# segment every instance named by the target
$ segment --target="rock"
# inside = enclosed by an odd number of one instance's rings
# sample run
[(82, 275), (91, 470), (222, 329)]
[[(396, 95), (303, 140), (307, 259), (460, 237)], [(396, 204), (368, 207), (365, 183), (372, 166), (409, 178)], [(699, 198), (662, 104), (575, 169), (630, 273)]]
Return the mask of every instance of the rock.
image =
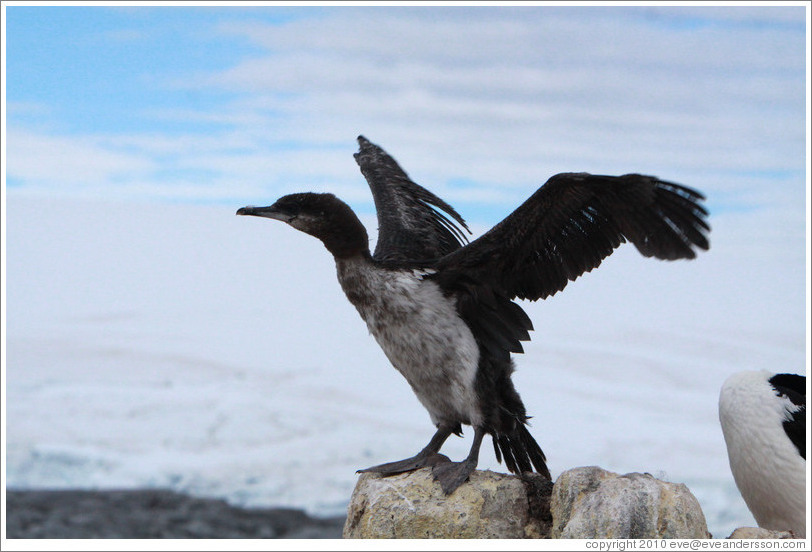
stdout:
[(549, 512), (549, 497), (553, 483), (536, 474), (526, 474), (522, 477), (485, 471), (474, 471), (469, 481), (449, 496), (444, 495), (439, 484), (434, 481), (429, 467), (409, 473), (386, 477), (370, 473), (361, 475), (352, 496), (343, 533), (344, 538), (541, 538), (547, 537), (552, 519)]
[(698, 502), (685, 485), (660, 481), (649, 474), (633, 473), (621, 475), (595, 467), (582, 467), (566, 471), (556, 480), (551, 501), (551, 510), (553, 518), (551, 538), (709, 538), (705, 517)]
[(789, 531), (775, 531), (757, 527), (739, 527), (727, 538), (732, 539), (791, 539), (795, 537)]
[(245, 509), (232, 506), (222, 500), (193, 497), (162, 489), (142, 489), (138, 490), (6, 490), (6, 529), (9, 539), (205, 539), (316, 538), (340, 538), (344, 518), (314, 518), (299, 510), (285, 508)]
[(487, 471), (474, 471), (470, 481), (446, 497), (427, 469), (389, 477), (366, 473), (361, 476), (351, 499), (343, 538), (580, 538), (709, 538), (705, 518), (697, 500), (684, 485), (660, 481), (649, 474), (633, 473), (621, 475), (594, 466), (565, 471), (554, 484), (537, 474), (525, 474), (521, 477)]

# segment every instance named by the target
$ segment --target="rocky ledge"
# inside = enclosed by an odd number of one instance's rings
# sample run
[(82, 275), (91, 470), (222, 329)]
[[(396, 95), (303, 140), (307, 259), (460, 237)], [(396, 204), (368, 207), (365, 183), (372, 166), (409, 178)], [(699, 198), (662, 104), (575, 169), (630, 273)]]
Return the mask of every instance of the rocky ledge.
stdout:
[(345, 538), (632, 538), (709, 538), (705, 517), (698, 502), (685, 485), (661, 481), (648, 474), (634, 473), (622, 475), (594, 467), (582, 467), (564, 472), (555, 483), (533, 474), (517, 476), (484, 471), (474, 472), (469, 482), (447, 497), (433, 480), (430, 469), (384, 478), (372, 473), (361, 476), (352, 497), (343, 534)]

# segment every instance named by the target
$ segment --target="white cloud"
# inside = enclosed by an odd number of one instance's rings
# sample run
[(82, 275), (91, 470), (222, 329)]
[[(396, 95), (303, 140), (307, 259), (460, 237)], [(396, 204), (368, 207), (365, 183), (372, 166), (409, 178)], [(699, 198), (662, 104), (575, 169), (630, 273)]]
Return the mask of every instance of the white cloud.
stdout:
[[(218, 41), (226, 36), (251, 42), (265, 50), (219, 71), (172, 77), (169, 92), (227, 91), (223, 102), (203, 109), (181, 103), (142, 112), (156, 127), (150, 132), (69, 139), (37, 135), (44, 145), (31, 146), (35, 133), (31, 131), (8, 151), (15, 177), (42, 183), (70, 172), (78, 180), (117, 183), (148, 194), (153, 188), (187, 197), (199, 185), (201, 196), (230, 198), (250, 194), (259, 202), (297, 189), (340, 190), (350, 199), (370, 205), (369, 194), (351, 156), (359, 133), (389, 149), (414, 179), (451, 199), (488, 203), (521, 201), (555, 172), (578, 170), (609, 173), (647, 172), (702, 188), (712, 197), (729, 197), (725, 185), (747, 174), (757, 175), (739, 184), (742, 198), (769, 180), (768, 172), (804, 171), (805, 65), (803, 32), (792, 27), (803, 23), (802, 10), (774, 8), (599, 8), (516, 8), (482, 9), (426, 8), (344, 8), (313, 11), (314, 17), (273, 24), (257, 22), (248, 11), (218, 27)], [(161, 130), (166, 122), (207, 129), (169, 134)], [(780, 186), (803, 186), (788, 178)], [(797, 197), (793, 191), (771, 197)]]
[[(779, 59), (776, 55), (793, 54), (792, 45), (776, 38), (786, 34), (784, 27), (712, 25), (684, 26), (682, 20), (695, 17), (704, 10), (667, 9), (579, 8), (524, 7), (481, 9), (384, 9), (346, 8), (329, 11), (329, 16), (294, 21), (284, 25), (270, 25), (253, 21), (223, 23), (219, 31), (247, 39), (267, 49), (272, 55), (281, 57), (290, 52), (315, 54), (324, 58), (371, 61), (383, 72), (406, 62), (431, 65), (452, 70), (470, 67), (512, 67), (523, 63), (527, 68), (580, 69), (587, 67), (600, 68), (607, 62), (616, 67), (643, 68), (647, 65), (688, 67), (692, 70), (726, 68), (792, 67), (804, 51)], [(775, 11), (772, 7), (748, 11), (753, 18), (759, 13), (766, 25)], [(793, 10), (795, 24), (803, 25), (803, 11)], [(739, 13), (736, 8), (707, 12), (712, 14)]]
[[(685, 29), (679, 24), (652, 23), (629, 10), (540, 9), (480, 10), (342, 10), (318, 19), (297, 21), (283, 26), (251, 23), (222, 25), (221, 31), (240, 35), (268, 49), (268, 56), (248, 59), (201, 82), (263, 98), (255, 112), (274, 111), (284, 114), (285, 132), (299, 140), (345, 140), (355, 126), (375, 140), (372, 129), (384, 129), (378, 136), (397, 136), (406, 152), (432, 143), (449, 152), (449, 158), (424, 155), (423, 163), (458, 163), (473, 169), (472, 161), (500, 157), (504, 160), (478, 176), (494, 182), (505, 179), (511, 167), (533, 165), (533, 173), (558, 162), (603, 166), (613, 162), (631, 167), (711, 166), (739, 170), (773, 169), (803, 162), (796, 145), (803, 138), (803, 33), (788, 41), (785, 28), (714, 25)], [(775, 15), (768, 8), (725, 16), (725, 10), (659, 10), (649, 19), (706, 17), (713, 21), (739, 20), (772, 22), (798, 16), (798, 10)]]
[(133, 173), (142, 173), (154, 169), (154, 164), (143, 156), (117, 151), (104, 143), (103, 139), (89, 137), (63, 136), (52, 135), (11, 127), (7, 132), (7, 174), (13, 178), (19, 178), (30, 184), (48, 184), (58, 186), (90, 186), (126, 179)]

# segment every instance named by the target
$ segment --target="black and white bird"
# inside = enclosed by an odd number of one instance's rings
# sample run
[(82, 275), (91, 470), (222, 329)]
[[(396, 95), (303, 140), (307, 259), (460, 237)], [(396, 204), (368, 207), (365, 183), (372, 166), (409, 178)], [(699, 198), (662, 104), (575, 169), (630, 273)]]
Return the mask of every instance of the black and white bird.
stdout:
[(739, 491), (760, 527), (771, 530), (792, 531), (796, 537), (805, 538), (806, 502), (806, 434), (805, 411), (806, 377), (793, 374), (776, 374), (766, 371), (745, 371), (731, 375), (722, 386), (719, 401), (719, 416), (728, 452), (730, 467)]
[[(644, 256), (670, 260), (695, 258), (697, 249), (708, 250), (708, 227), (702, 194), (684, 186), (642, 175), (604, 176), (568, 172), (553, 176), (512, 214), (476, 240), (467, 244), (465, 221), (449, 204), (414, 182), (384, 150), (360, 136), (356, 160), (371, 189), (377, 211), (379, 234), (374, 253), (370, 253), (367, 232), (350, 207), (330, 193), (300, 193), (284, 196), (269, 207), (242, 207), (236, 214), (273, 218), (320, 239), (335, 259), (339, 283), (394, 367), (405, 377), (437, 428), (429, 443), (413, 457), (358, 471), (391, 475), (430, 466), (446, 494), (452, 493), (475, 469), (483, 436), (491, 435), (496, 458), (515, 474), (534, 470), (550, 478), (544, 454), (527, 429), (528, 415), (510, 377), (514, 369), (511, 353), (523, 353), (521, 342), (530, 340), (531, 321), (514, 299), (538, 300), (553, 295), (582, 274), (594, 269), (623, 242), (630, 241)], [(472, 425), (475, 434), (468, 457), (457, 463), (438, 453), (450, 434), (461, 435), (462, 425)]]

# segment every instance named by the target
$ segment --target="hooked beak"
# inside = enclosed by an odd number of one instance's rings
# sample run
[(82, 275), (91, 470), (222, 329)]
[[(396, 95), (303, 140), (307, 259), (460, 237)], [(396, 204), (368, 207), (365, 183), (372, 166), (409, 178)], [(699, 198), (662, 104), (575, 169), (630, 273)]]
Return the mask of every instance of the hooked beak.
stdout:
[(292, 215), (279, 210), (274, 206), (261, 207), (247, 206), (237, 210), (236, 215), (246, 215), (263, 217), (282, 221), (288, 223), (296, 217)]

